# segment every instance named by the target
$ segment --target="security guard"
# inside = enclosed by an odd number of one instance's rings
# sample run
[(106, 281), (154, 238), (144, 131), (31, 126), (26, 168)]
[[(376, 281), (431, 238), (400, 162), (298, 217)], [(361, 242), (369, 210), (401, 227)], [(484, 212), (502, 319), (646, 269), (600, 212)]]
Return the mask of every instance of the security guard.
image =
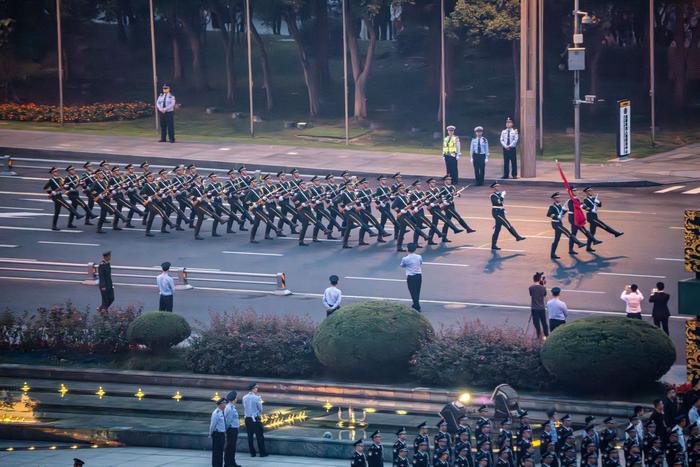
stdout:
[(370, 446), (366, 455), (368, 467), (383, 467), (384, 463), (383, 458), (383, 447), (381, 443), (381, 436), (380, 432), (376, 429), (371, 435), (372, 444)]
[[(617, 231), (598, 218), (598, 209), (603, 206), (597, 193), (595, 193), (592, 187), (588, 186), (583, 189), (583, 191), (586, 195), (582, 208), (587, 211), (586, 216), (590, 226), (590, 233), (594, 237), (598, 227), (599, 227), (616, 237), (622, 236), (624, 232)], [(591, 246), (592, 243), (590, 239), (587, 245), (587, 251), (595, 251)]]
[[(571, 232), (563, 225), (562, 220), (567, 210), (567, 208), (560, 203), (560, 192), (556, 192), (551, 195), (553, 202), (549, 207), (546, 216), (550, 218), (552, 227), (555, 235), (551, 246), (550, 255), (551, 259), (559, 259), (560, 257), (556, 255), (556, 250), (560, 241), (562, 234), (568, 238), (572, 237)], [(574, 243), (581, 247), (586, 245), (582, 242), (574, 237)]]
[(162, 88), (162, 92), (157, 99), (156, 106), (159, 113), (159, 118), (161, 130), (161, 137), (159, 142), (166, 142), (166, 133), (171, 143), (175, 143), (174, 116), (174, 112), (176, 104), (176, 99), (172, 93), (169, 85), (164, 84)]
[(513, 119), (510, 117), (506, 117), (506, 128), (501, 132), (500, 141), (503, 148), (504, 169), (502, 178), (505, 179), (509, 178), (509, 170), (513, 179), (518, 179), (517, 164), (517, 160), (516, 147), (519, 140), (518, 130), (513, 128)]
[(363, 439), (359, 439), (353, 443), (354, 451), (351, 460), (351, 467), (367, 467), (367, 459), (364, 453)]
[(401, 450), (406, 450), (407, 443), (406, 442), (406, 437), (407, 433), (405, 427), (402, 427), (396, 432), (397, 438), (393, 446), (392, 454), (393, 456), (393, 462), (395, 466)]
[(483, 135), (484, 127), (478, 126), (474, 128), (475, 136), (472, 140), (470, 148), (471, 160), (473, 164), (475, 177), (475, 186), (482, 186), (484, 183), (486, 163), (487, 163), (490, 156), (488, 140)]
[(495, 225), (491, 245), (492, 250), (501, 250), (497, 245), (498, 238), (502, 227), (505, 227), (518, 242), (526, 239), (520, 235), (506, 218), (506, 211), (504, 207), (504, 199), (506, 194), (506, 190), (500, 190), (500, 185), (497, 181), (490, 185), (494, 192), (490, 195), (490, 199), (492, 206), (492, 215), (495, 220)]
[(446, 174), (450, 176), (455, 184), (459, 184), (458, 171), (458, 161), (461, 154), (461, 144), (458, 136), (455, 135), (456, 126), (451, 125), (447, 127), (447, 136), (444, 137), (443, 146), (443, 157), (445, 162)]

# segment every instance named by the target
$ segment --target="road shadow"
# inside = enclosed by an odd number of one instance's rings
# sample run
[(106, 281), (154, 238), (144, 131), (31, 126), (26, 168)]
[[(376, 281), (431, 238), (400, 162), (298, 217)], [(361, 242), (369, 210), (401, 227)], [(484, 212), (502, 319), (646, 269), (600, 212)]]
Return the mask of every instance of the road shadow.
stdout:
[(588, 275), (613, 268), (619, 260), (627, 259), (628, 257), (623, 255), (606, 257), (596, 254), (592, 254), (589, 259), (583, 259), (579, 256), (573, 256), (573, 263), (569, 266), (564, 265), (561, 260), (551, 259), (556, 266), (554, 273), (550, 276), (561, 284), (578, 287), (583, 279)]
[(492, 251), (491, 256), (489, 260), (485, 265), (483, 271), (488, 274), (492, 274), (497, 271), (501, 270), (504, 263), (509, 260), (522, 256), (525, 256), (524, 253), (516, 253), (505, 255), (497, 251)]

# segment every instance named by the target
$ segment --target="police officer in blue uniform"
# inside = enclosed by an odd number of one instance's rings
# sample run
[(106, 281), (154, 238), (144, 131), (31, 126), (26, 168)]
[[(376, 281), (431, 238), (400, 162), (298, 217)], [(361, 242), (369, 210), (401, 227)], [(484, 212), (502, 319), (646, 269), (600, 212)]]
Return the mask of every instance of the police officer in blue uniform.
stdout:
[(175, 143), (174, 117), (174, 113), (176, 102), (174, 95), (170, 92), (171, 90), (169, 84), (164, 84), (162, 88), (162, 92), (157, 99), (156, 106), (159, 113), (159, 119), (161, 130), (161, 137), (159, 142), (166, 142), (166, 133), (171, 143)]
[(471, 160), (473, 164), (475, 177), (475, 186), (482, 186), (484, 183), (486, 163), (488, 162), (489, 156), (489, 147), (488, 140), (483, 135), (484, 127), (478, 126), (474, 128), (475, 136), (471, 141), (470, 152), (471, 156)]

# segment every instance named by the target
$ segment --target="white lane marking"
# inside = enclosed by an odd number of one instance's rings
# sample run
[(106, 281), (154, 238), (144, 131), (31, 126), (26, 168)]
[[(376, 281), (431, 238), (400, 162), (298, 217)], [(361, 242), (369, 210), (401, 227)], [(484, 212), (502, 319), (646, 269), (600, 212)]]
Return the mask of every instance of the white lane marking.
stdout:
[(583, 290), (565, 289), (560, 289), (564, 292), (571, 293), (575, 293), (594, 294), (605, 294), (608, 292), (598, 291), (589, 291)]
[[(49, 228), (40, 228), (24, 227), (4, 226), (0, 226), (0, 229), (7, 230), (35, 231), (48, 232), (53, 232), (53, 230)], [(84, 231), (80, 230), (66, 229), (62, 229), (54, 232), (71, 233), (81, 233)]]
[(459, 249), (474, 250), (497, 251), (508, 252), (513, 252), (524, 253), (525, 251), (526, 250), (507, 249), (503, 248), (500, 250), (493, 250), (489, 247), (472, 247), (463, 246), (457, 248)]
[(0, 178), (8, 178), (13, 179), (30, 180), (41, 181), (45, 181), (49, 178), (31, 177), (11, 175), (0, 175)]
[[(544, 223), (548, 224), (551, 222), (547, 220), (532, 219), (514, 218), (510, 218), (509, 221), (522, 222), (540, 223)], [(493, 217), (488, 217), (468, 216), (462, 216), (467, 220), (489, 220), (493, 221)]]
[[(48, 203), (52, 203), (52, 201), (48, 199), (36, 199), (26, 198), (22, 198), (20, 199), (24, 201), (41, 202)], [(28, 193), (27, 193), (27, 195), (32, 195)]]
[(655, 191), (654, 192), (654, 193), (659, 194), (668, 193), (676, 190), (681, 189), (685, 187), (684, 185), (675, 185), (677, 186), (672, 186)]
[(555, 238), (552, 236), (534, 235), (527, 235), (526, 238), (545, 239), (550, 240)]
[(599, 275), (615, 276), (632, 277), (648, 278), (663, 279), (667, 278), (665, 277), (667, 276), (647, 275), (639, 274), (621, 273), (601, 272), (596, 273)]
[(669, 229), (676, 230), (684, 230), (684, 227), (671, 226), (670, 228), (669, 226)]
[(4, 244), (0, 244), (0, 248), (17, 248), (19, 245)]
[(41, 208), (22, 207), (10, 206), (0, 206), (0, 209), (16, 210), (21, 211), (42, 211), (45, 209)]
[(40, 217), (45, 216), (50, 217), (54, 214), (39, 212), (30, 212), (26, 211), (22, 212), (0, 212), (0, 219), (25, 219), (33, 217)]
[(231, 251), (227, 251), (225, 250), (221, 252), (225, 254), (244, 255), (249, 255), (270, 256), (281, 257), (285, 255), (284, 254), (274, 253), (263, 253), (251, 252)]
[(59, 245), (80, 246), (89, 246), (96, 247), (100, 246), (100, 244), (92, 243), (87, 243), (67, 242), (45, 241), (39, 241), (36, 243), (43, 244), (52, 244)]
[(682, 194), (690, 195), (699, 194), (700, 194), (700, 187), (696, 188), (682, 192)]
[(222, 147), (218, 149), (221, 151), (228, 151), (232, 149), (229, 147)]
[(0, 191), (0, 195), (12, 195), (33, 196), (46, 196), (46, 193), (40, 192), (27, 192), (7, 191)]
[(686, 260), (682, 258), (655, 258), (655, 260), (660, 261), (666, 261), (679, 262), (683, 262)]
[(468, 267), (470, 266), (466, 264), (446, 263), (426, 262), (421, 263), (424, 265), (439, 266), (462, 267)]
[(1, 259), (0, 257), (0, 262), (7, 262), (20, 263), (33, 262), (37, 262), (38, 260), (37, 259), (19, 258), (2, 257)]
[[(479, 307), (487, 307), (507, 309), (530, 310), (530, 306), (519, 305), (497, 304), (464, 302), (435, 300), (423, 300), (422, 298), (421, 303), (430, 303), (444, 305), (455, 305)], [(210, 287), (195, 287), (193, 291), (207, 291), (237, 293), (254, 293), (266, 295), (275, 295), (276, 291), (237, 289), (230, 289)], [(11, 280), (45, 282), (68, 283), (81, 284), (82, 286), (83, 281), (78, 280), (22, 277), (0, 276), (0, 280)], [(411, 299), (403, 298), (350, 295), (344, 295), (344, 298), (368, 300), (386, 300), (404, 302), (411, 302)], [(598, 314), (620, 316), (622, 312), (615, 312), (595, 310), (575, 309), (569, 309), (570, 312), (586, 314)], [(314, 293), (293, 292), (291, 296), (310, 297), (322, 297), (324, 294)], [(154, 285), (142, 284), (116, 283), (113, 285), (139, 287), (155, 287)], [(681, 316), (671, 315), (670, 319), (687, 321), (695, 318), (688, 316)], [(652, 315), (646, 314), (641, 315), (645, 317), (649, 317)]]
[[(296, 236), (288, 236), (284, 237), (274, 237), (275, 239), (286, 240), (291, 240), (298, 241), (298, 237)], [(337, 239), (318, 239), (318, 241), (323, 242), (340, 242), (343, 240)], [(307, 238), (305, 238), (305, 240), (310, 240)]]
[(346, 276), (345, 275), (344, 279), (359, 280), (376, 281), (397, 282), (404, 282), (407, 280), (403, 279), (379, 278), (369, 277), (368, 277)]

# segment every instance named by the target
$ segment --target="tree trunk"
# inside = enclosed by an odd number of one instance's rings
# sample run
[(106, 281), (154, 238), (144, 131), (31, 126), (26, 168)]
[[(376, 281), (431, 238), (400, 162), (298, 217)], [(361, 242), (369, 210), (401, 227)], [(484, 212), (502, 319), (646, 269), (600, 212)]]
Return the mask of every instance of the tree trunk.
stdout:
[[(219, 19), (219, 29), (221, 34), (224, 56), (224, 60), (227, 92), (226, 93), (226, 100), (232, 104), (234, 100), (235, 83), (234, 50), (234, 28), (235, 14), (233, 10), (233, 6), (228, 1), (226, 5), (219, 2), (212, 2), (212, 8)], [(227, 30), (226, 25), (229, 24), (230, 28)]]
[(309, 117), (317, 117), (319, 110), (319, 102), (317, 82), (312, 68), (310, 59), (297, 25), (297, 17), (295, 13), (291, 11), (284, 12), (285, 23), (287, 23), (288, 29), (297, 47), (300, 63), (302, 67), (305, 82), (307, 89), (309, 104)]
[(315, 0), (314, 5), (316, 20), (316, 38), (315, 45), (316, 65), (319, 87), (322, 89), (327, 89), (331, 82), (329, 67), (329, 42), (328, 7), (327, 0)]
[(367, 17), (363, 18), (368, 32), (369, 38), (367, 50), (363, 66), (359, 65), (361, 60), (357, 36), (352, 27), (351, 16), (348, 12), (346, 16), (346, 27), (348, 30), (348, 48), (350, 53), (352, 74), (354, 83), (354, 110), (353, 117), (358, 120), (363, 120), (367, 118), (366, 87), (368, 78), (370, 71), (377, 40), (377, 32), (372, 20)]
[(686, 70), (686, 55), (684, 49), (685, 33), (684, 29), (685, 15), (685, 2), (678, 2), (676, 5), (676, 20), (673, 32), (673, 41), (668, 50), (669, 73), (669, 77), (673, 83), (673, 106), (676, 111), (680, 110), (684, 107), (686, 98), (686, 88), (685, 84)]
[[(197, 18), (189, 18), (183, 22), (183, 29), (188, 38), (192, 56), (191, 60), (193, 84), (196, 92), (202, 92), (206, 90), (208, 86), (206, 77), (205, 62), (199, 28), (199, 18), (197, 13)], [(197, 27), (193, 26), (189, 21), (197, 22)]]
[(181, 50), (178, 38), (178, 26), (177, 28), (178, 19), (176, 11), (176, 6), (177, 2), (174, 2), (168, 16), (168, 22), (171, 28), (171, 45), (173, 58), (172, 63), (172, 76), (171, 78), (174, 83), (180, 83), (183, 78), (183, 72)]
[(270, 81), (270, 73), (268, 56), (267, 55), (265, 45), (254, 24), (255, 23), (251, 23), (251, 32), (254, 40), (260, 51), (260, 57), (262, 72), (263, 87), (265, 91), (266, 101), (266, 110), (271, 111), (274, 105), (272, 91)]
[(513, 118), (517, 121), (519, 121), (520, 113), (520, 45), (519, 41), (514, 40), (512, 43), (512, 60), (514, 76), (514, 101)]

